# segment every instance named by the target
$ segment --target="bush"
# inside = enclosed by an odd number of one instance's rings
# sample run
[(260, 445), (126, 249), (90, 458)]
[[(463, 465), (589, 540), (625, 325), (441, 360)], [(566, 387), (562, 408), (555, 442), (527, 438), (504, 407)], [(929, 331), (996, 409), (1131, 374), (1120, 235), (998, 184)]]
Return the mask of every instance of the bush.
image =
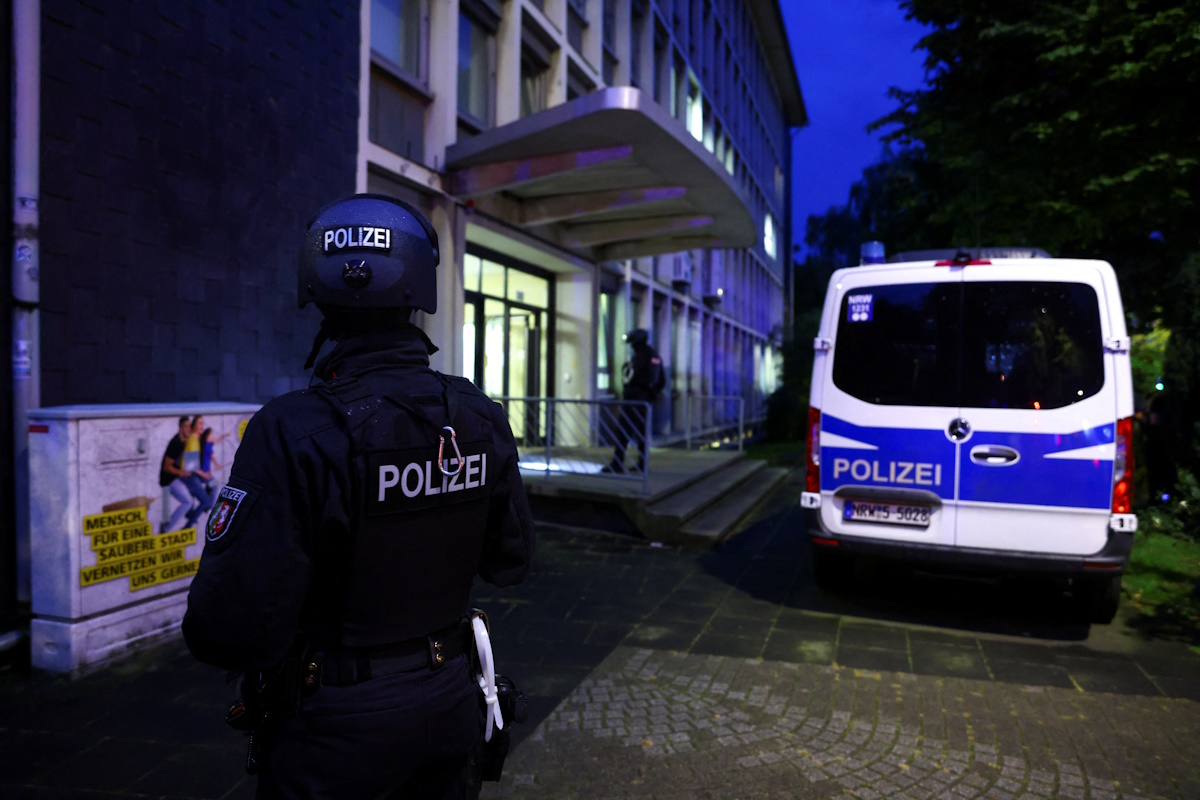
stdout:
[(767, 414), (764, 430), (769, 441), (793, 441), (804, 430), (807, 411), (795, 387), (784, 384), (767, 398)]
[(1149, 532), (1163, 533), (1171, 536), (1200, 542), (1200, 482), (1192, 472), (1181, 469), (1174, 489), (1168, 502), (1161, 505), (1154, 505), (1139, 513), (1139, 527)]

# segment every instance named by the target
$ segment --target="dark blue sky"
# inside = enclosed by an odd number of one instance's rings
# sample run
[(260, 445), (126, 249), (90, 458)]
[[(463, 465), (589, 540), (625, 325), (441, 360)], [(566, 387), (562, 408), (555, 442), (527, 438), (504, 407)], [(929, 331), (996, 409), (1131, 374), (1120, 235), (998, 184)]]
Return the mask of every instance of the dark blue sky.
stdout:
[(780, 0), (810, 124), (795, 134), (793, 180), (795, 240), (802, 245), (807, 216), (824, 213), (830, 206), (846, 203), (850, 185), (861, 177), (862, 169), (879, 159), (882, 147), (879, 133), (867, 134), (864, 127), (896, 107), (886, 94), (891, 85), (910, 90), (919, 87), (923, 79), (922, 52), (913, 50), (924, 29), (916, 23), (906, 20), (896, 0)]

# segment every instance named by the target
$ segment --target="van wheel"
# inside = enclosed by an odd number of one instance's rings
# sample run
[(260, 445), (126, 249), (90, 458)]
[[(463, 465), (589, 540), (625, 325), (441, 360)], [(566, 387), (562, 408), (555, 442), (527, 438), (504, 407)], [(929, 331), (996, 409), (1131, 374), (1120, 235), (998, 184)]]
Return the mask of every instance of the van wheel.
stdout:
[(1074, 578), (1072, 584), (1073, 598), (1080, 614), (1088, 623), (1109, 624), (1115, 617), (1120, 602), (1122, 578), (1118, 575), (1104, 578)]
[(815, 582), (819, 588), (828, 592), (835, 593), (846, 589), (853, 580), (854, 570), (854, 563), (853, 558), (816, 547), (810, 547)]

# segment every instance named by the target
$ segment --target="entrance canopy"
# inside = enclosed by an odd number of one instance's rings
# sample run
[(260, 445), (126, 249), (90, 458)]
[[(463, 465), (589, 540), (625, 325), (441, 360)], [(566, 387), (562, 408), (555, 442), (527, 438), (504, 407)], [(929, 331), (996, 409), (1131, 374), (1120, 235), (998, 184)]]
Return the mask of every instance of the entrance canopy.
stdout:
[(628, 86), (603, 89), (456, 143), (446, 151), (451, 194), (538, 236), (599, 262), (697, 248), (748, 248), (756, 243), (757, 227), (737, 184), (720, 162), (675, 119), (641, 91)]

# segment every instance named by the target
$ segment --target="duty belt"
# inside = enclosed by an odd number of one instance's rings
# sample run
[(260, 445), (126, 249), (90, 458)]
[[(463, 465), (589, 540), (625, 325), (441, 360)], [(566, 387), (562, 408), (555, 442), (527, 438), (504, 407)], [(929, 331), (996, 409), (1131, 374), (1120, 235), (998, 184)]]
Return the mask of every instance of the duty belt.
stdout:
[(331, 650), (313, 653), (305, 667), (304, 683), (312, 688), (321, 685), (349, 685), (385, 675), (414, 671), (426, 668), (437, 670), (454, 658), (468, 652), (468, 647), (472, 642), (469, 624), (464, 619), (425, 636), (378, 647)]

